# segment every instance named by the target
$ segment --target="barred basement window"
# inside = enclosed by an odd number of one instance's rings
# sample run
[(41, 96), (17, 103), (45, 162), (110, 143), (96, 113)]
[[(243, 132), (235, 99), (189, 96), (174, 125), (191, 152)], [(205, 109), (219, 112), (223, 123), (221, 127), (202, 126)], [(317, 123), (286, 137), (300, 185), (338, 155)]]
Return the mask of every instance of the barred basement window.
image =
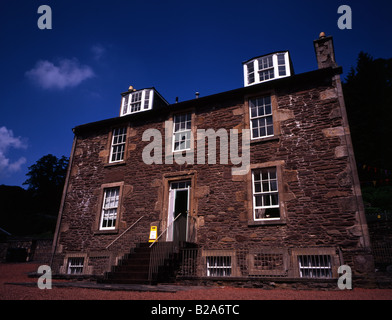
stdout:
[(126, 143), (126, 134), (127, 130), (126, 126), (121, 128), (117, 128), (113, 130), (112, 139), (111, 152), (110, 159), (110, 163), (122, 161), (124, 160), (125, 147)]
[(81, 274), (83, 273), (84, 261), (84, 257), (71, 257), (69, 258), (68, 259), (67, 274)]
[(300, 277), (305, 278), (332, 278), (332, 270), (331, 255), (299, 255), (298, 258)]
[(224, 277), (231, 276), (232, 271), (231, 260), (231, 256), (208, 256), (206, 257), (207, 265), (207, 276), (214, 277)]

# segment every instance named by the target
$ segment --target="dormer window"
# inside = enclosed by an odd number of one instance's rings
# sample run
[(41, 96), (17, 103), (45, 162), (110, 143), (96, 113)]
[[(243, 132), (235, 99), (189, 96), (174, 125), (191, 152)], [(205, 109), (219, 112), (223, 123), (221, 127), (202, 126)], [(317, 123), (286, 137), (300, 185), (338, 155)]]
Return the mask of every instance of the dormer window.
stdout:
[(122, 99), (121, 103), (120, 116), (124, 116), (130, 114), (151, 110), (151, 109), (163, 107), (168, 105), (167, 101), (153, 88), (149, 88), (140, 90), (136, 90), (131, 86), (127, 92), (122, 93)]
[(122, 110), (121, 115), (124, 115), (138, 112), (152, 109), (152, 100), (153, 90), (151, 89), (142, 89), (144, 90), (135, 91), (124, 95), (122, 101)]
[(264, 56), (254, 58), (243, 63), (244, 69), (244, 82), (245, 86), (253, 85), (262, 82), (274, 79), (285, 77), (291, 75), (291, 66), (288, 51), (283, 52), (279, 52)]

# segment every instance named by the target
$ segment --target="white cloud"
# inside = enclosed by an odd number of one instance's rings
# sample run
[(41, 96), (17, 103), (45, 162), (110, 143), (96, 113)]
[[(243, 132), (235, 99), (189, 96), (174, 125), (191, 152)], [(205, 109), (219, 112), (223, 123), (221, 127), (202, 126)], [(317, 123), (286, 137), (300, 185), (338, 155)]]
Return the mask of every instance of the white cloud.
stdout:
[(82, 65), (75, 59), (63, 59), (58, 62), (58, 65), (46, 60), (42, 60), (37, 62), (34, 68), (26, 72), (26, 76), (35, 82), (44, 89), (63, 89), (69, 87), (75, 87), (85, 80), (94, 76), (93, 70), (88, 66)]
[(24, 149), (28, 147), (24, 140), (20, 137), (14, 137), (13, 131), (6, 128), (3, 125), (0, 129), (0, 173), (11, 173), (19, 171), (24, 163), (26, 163), (26, 158), (22, 157), (16, 161), (12, 163), (7, 154), (10, 148), (20, 149)]

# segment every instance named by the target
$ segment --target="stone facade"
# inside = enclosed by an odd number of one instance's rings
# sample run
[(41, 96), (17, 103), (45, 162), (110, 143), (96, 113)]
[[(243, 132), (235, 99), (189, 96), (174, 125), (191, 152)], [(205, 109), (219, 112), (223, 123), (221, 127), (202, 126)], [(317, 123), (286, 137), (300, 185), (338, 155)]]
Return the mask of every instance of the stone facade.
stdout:
[[(84, 257), (85, 274), (101, 274), (138, 243), (148, 241), (150, 226), (157, 225), (159, 234), (169, 226), (168, 217), (170, 204), (169, 183), (186, 180), (190, 181), (186, 241), (195, 243), (204, 250), (236, 250), (242, 248), (287, 248), (291, 254), (287, 257), (290, 277), (298, 277), (297, 255), (331, 254), (333, 261), (333, 277), (337, 277), (337, 267), (341, 264), (349, 264), (355, 276), (366, 276), (373, 269), (369, 240), (344, 104), (339, 77), (341, 69), (334, 64), (333, 50), (328, 52), (328, 60), (322, 57), (332, 46), (332, 38), (315, 40), (316, 54), (322, 66), (317, 70), (213, 95), (170, 105), (164, 108), (79, 126), (74, 129), (75, 136), (67, 179), (54, 242), (54, 272), (66, 273), (66, 261), (71, 257)], [(249, 100), (262, 96), (271, 96), (274, 132), (269, 138), (249, 140), (250, 162), (243, 175), (233, 174), (232, 168), (239, 165), (219, 162), (221, 143), (217, 142), (216, 164), (196, 162), (196, 152), (187, 153), (193, 160), (183, 164), (168, 163), (166, 146), (162, 145), (162, 163), (145, 164), (142, 151), (152, 142), (141, 139), (147, 129), (158, 130), (166, 143), (168, 132), (168, 122), (177, 114), (187, 112), (192, 115), (193, 150), (202, 143), (197, 137), (197, 130), (238, 129), (240, 142), (245, 130), (250, 128), (249, 111)], [(279, 198), (280, 219), (254, 219), (253, 210), (252, 171), (271, 167), (276, 168)], [(112, 230), (100, 230), (104, 189), (118, 187), (119, 197), (116, 228)], [(125, 154), (122, 162), (109, 162), (113, 128), (127, 127)], [(239, 143), (239, 155), (245, 150)], [(139, 219), (137, 223), (126, 233), (123, 233)], [(333, 63), (326, 66), (329, 58)], [(204, 145), (207, 151), (209, 141)], [(167, 239), (165, 234), (160, 241)]]

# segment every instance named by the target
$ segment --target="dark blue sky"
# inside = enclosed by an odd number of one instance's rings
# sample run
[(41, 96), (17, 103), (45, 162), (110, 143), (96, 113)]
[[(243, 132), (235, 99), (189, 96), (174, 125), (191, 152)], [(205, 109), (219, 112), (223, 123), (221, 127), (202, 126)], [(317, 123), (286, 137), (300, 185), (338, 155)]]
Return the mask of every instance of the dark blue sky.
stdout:
[[(155, 87), (169, 103), (174, 103), (176, 95), (180, 101), (194, 99), (196, 90), (203, 96), (238, 88), (243, 86), (242, 62), (252, 57), (280, 50), (289, 50), (296, 74), (317, 69), (312, 41), (322, 32), (333, 36), (337, 63), (343, 67), (345, 77), (351, 66), (355, 66), (358, 53), (362, 50), (377, 58), (391, 58), (392, 6), (391, 1), (247, 1), (184, 1), (159, 0), (141, 1), (112, 0), (108, 1), (45, 0), (1, 0), (0, 9), (0, 184), (21, 186), (26, 179), (28, 168), (44, 155), (69, 156), (73, 139), (72, 127), (82, 124), (118, 116), (120, 105), (120, 93), (126, 91), (131, 84), (136, 88)], [(338, 16), (337, 9), (344, 3), (352, 8), (352, 30), (340, 30), (337, 25)], [(52, 12), (52, 30), (40, 30), (36, 24), (40, 16), (37, 12), (39, 5), (50, 5)]]

